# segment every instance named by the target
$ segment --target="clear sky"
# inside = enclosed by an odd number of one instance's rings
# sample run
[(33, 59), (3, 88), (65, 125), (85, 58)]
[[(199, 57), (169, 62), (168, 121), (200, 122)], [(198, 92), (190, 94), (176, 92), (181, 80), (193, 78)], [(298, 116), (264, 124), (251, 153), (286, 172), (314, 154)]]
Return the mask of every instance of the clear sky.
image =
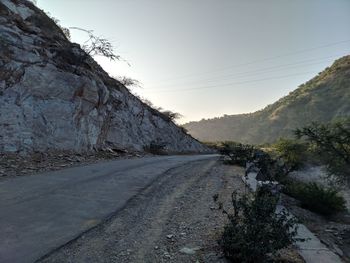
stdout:
[[(133, 88), (132, 91), (150, 100), (157, 106), (175, 111), (184, 115), (180, 122), (221, 116), (225, 114), (233, 114), (251, 112), (258, 110), (287, 94), (331, 64), (333, 60), (350, 53), (350, 0), (175, 0), (37, 0), (38, 6), (60, 20), (62, 26), (94, 30), (95, 34), (108, 38), (114, 44), (116, 53), (129, 62), (131, 66), (124, 62), (110, 62), (103, 58), (95, 58), (112, 76), (125, 76), (137, 79), (143, 84), (143, 88)], [(83, 43), (88, 36), (72, 29), (72, 42)]]

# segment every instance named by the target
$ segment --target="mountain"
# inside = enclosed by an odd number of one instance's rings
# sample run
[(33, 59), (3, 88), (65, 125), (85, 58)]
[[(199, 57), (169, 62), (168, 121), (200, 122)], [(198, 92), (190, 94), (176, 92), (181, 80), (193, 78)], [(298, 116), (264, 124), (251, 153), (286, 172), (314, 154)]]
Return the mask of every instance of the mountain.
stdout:
[(167, 152), (200, 152), (207, 151), (206, 147), (186, 133), (163, 114), (145, 104), (129, 92), (127, 88), (118, 81), (112, 78), (77, 44), (71, 43), (67, 38), (60, 27), (41, 10), (29, 1), (21, 0), (0, 0), (0, 153), (15, 152), (29, 153), (35, 151), (67, 150), (72, 151), (86, 151), (110, 147), (118, 149), (142, 150), (153, 145), (164, 145)]
[(315, 77), (276, 102), (259, 111), (247, 114), (231, 115), (226, 115), (220, 118), (206, 119), (196, 122), (191, 122), (184, 125), (190, 134), (202, 141), (220, 141), (231, 140), (239, 142), (257, 144), (272, 142), (281, 137), (291, 137), (295, 128), (302, 127), (314, 121), (321, 122), (327, 122), (339, 117), (350, 115), (350, 56), (345, 56), (335, 61), (333, 65), (321, 72)]

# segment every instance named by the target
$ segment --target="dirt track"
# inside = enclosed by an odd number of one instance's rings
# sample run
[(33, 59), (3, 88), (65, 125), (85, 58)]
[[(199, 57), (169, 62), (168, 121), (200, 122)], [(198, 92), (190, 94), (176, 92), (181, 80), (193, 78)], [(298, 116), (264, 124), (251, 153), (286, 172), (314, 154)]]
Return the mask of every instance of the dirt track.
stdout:
[(40, 262), (226, 262), (217, 244), (218, 235), (226, 218), (217, 208), (212, 195), (219, 194), (218, 202), (223, 202), (225, 207), (229, 207), (230, 196), (233, 190), (244, 191), (244, 186), (240, 178), (244, 169), (228, 166), (224, 166), (215, 160), (206, 160), (193, 162), (170, 170), (157, 181), (145, 189), (128, 203), (125, 208), (107, 222), (47, 256)]

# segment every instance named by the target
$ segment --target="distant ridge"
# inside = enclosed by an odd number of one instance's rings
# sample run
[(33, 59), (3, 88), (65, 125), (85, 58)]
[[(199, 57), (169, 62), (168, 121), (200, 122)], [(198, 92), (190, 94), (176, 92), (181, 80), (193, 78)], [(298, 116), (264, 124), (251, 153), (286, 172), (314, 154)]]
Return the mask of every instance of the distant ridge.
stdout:
[(321, 72), (315, 77), (299, 87), (288, 95), (259, 111), (250, 114), (228, 115), (218, 118), (203, 120), (196, 122), (190, 122), (184, 125), (191, 135), (202, 141), (220, 141), (231, 140), (246, 143), (260, 144), (274, 141), (280, 137), (291, 137), (295, 128), (304, 126), (314, 121), (323, 122), (327, 122), (339, 117), (350, 116), (350, 55), (337, 59), (333, 65)]

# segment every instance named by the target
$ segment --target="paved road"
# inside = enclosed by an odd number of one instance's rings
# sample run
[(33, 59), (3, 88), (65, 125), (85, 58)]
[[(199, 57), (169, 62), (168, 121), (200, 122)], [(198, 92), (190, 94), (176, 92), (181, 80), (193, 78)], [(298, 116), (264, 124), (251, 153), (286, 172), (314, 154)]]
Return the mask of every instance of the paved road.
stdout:
[(121, 209), (135, 195), (169, 169), (180, 166), (186, 163), (193, 161), (217, 158), (217, 155), (195, 155), (191, 156), (177, 156), (155, 157), (110, 161), (81, 167), (77, 167), (36, 175), (0, 180), (0, 263), (33, 262), (58, 247), (75, 238), (85, 231), (97, 225), (104, 219)]

